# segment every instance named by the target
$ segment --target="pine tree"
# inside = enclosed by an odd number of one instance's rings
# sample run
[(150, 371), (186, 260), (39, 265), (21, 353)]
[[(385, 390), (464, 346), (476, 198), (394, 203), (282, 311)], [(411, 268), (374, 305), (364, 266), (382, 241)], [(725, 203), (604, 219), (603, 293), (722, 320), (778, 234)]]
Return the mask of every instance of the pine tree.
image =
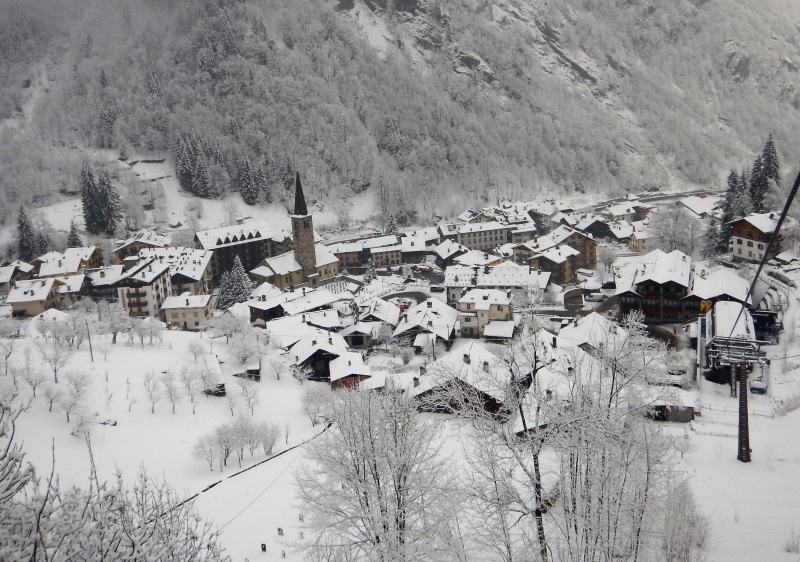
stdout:
[(71, 222), (70, 229), (67, 240), (67, 248), (74, 248), (83, 247), (83, 243), (81, 239), (77, 229), (74, 223), (75, 222)]
[(726, 252), (728, 248), (728, 241), (731, 235), (732, 227), (730, 223), (736, 218), (735, 214), (735, 210), (737, 206), (737, 195), (740, 182), (738, 174), (732, 170), (729, 174), (727, 181), (727, 189), (723, 201), (721, 223), (716, 238), (716, 251), (720, 253)]
[(750, 197), (749, 179), (746, 170), (743, 170), (739, 177), (739, 183), (737, 187), (735, 200), (736, 204), (734, 210), (735, 218), (740, 218), (749, 214), (752, 209), (752, 205)]
[(85, 216), (87, 231), (93, 234), (113, 234), (117, 224), (122, 218), (120, 197), (112, 182), (108, 170), (102, 169), (100, 172), (94, 194), (89, 200), (89, 207), (88, 212)]
[(106, 88), (108, 85), (108, 80), (105, 72), (103, 68), (101, 68), (100, 75), (100, 84), (102, 88)]
[(94, 198), (96, 190), (96, 182), (94, 177), (94, 173), (88, 161), (84, 160), (82, 165), (80, 183), (80, 187), (84, 220), (86, 221), (87, 229), (89, 231), (89, 217), (91, 213), (91, 200)]
[(765, 171), (762, 156), (757, 156), (753, 164), (749, 185), (749, 194), (753, 212), (760, 213), (764, 211), (764, 197), (766, 194), (769, 186)]
[(391, 214), (390, 213), (388, 227), (387, 225), (385, 234), (393, 234), (396, 232), (396, 228), (395, 219), (393, 214)]
[(255, 183), (259, 198), (262, 202), (272, 203), (272, 192), (265, 172), (263, 168), (259, 167), (256, 174)]
[(211, 182), (208, 167), (204, 156), (201, 154), (196, 157), (196, 163), (192, 177), (191, 192), (198, 197), (208, 198), (211, 190)]
[(781, 186), (780, 173), (780, 165), (772, 134), (770, 133), (761, 154), (761, 158), (763, 162), (763, 168), (766, 179), (774, 181), (777, 186)]
[(23, 207), (20, 207), (18, 219), (18, 255), (20, 260), (28, 262), (34, 259), (37, 255), (38, 246), (36, 236), (32, 224)]
[(39, 232), (36, 236), (36, 245), (37, 257), (45, 254), (52, 250), (52, 244), (48, 236), (43, 232)]
[(239, 171), (239, 186), (241, 197), (246, 204), (251, 206), (256, 204), (258, 199), (258, 192), (253, 175), (249, 158), (245, 157), (240, 160)]
[(221, 278), (220, 289), (216, 305), (220, 309), (227, 309), (235, 304), (247, 301), (254, 286), (243, 266), (238, 255), (234, 258), (234, 262), (231, 270), (223, 273)]

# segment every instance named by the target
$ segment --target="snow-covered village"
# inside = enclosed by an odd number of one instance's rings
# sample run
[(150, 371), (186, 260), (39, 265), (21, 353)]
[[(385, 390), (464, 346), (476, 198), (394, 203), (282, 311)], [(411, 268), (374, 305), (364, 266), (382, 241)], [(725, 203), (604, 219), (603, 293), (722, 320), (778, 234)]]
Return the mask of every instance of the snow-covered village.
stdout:
[[(18, 218), (20, 259), (3, 267), (2, 390), (6, 435), (14, 435), (2, 462), (11, 470), (23, 452), (53, 495), (32, 502), (54, 512), (42, 537), (8, 543), (3, 560), (36, 545), (66, 555), (85, 548), (83, 534), (64, 534), (64, 526), (89, 517), (88, 532), (116, 513), (75, 512), (111, 493), (132, 493), (136, 511), (118, 522), (104, 522), (97, 549), (124, 530), (136, 545), (161, 522), (155, 511), (176, 509), (173, 533), (187, 541), (170, 559), (349, 559), (488, 559), (584, 559), (586, 548), (600, 558), (691, 560), (700, 554), (719, 561), (796, 539), (792, 518), (797, 501), (797, 445), (790, 436), (797, 427), (798, 380), (794, 339), (798, 259), (793, 239), (774, 236), (781, 211), (768, 209), (730, 220), (739, 182), (725, 191), (690, 194), (649, 193), (596, 203), (547, 200), (491, 205), (427, 227), (399, 230), (390, 218), (383, 230), (329, 242), (318, 233), (297, 172), (288, 229), (265, 218), (234, 217), (231, 225), (196, 231), (193, 246), (174, 246), (175, 229), (141, 230), (115, 242), (112, 252), (82, 244), (85, 210), (73, 204), (67, 248), (31, 257), (38, 241), (23, 209)], [(723, 222), (728, 238), (712, 259), (696, 259), (678, 248)], [(139, 503), (142, 486), (162, 494)], [(76, 500), (63, 495), (74, 485), (83, 490)], [(764, 257), (767, 266), (756, 279), (754, 270)]]
[(0, 0), (0, 517), (0, 562), (374, 562), (800, 562), (800, 212), (797, 207), (800, 94), (797, 87), (800, 3), (790, 0), (638, 2), (479, 0)]

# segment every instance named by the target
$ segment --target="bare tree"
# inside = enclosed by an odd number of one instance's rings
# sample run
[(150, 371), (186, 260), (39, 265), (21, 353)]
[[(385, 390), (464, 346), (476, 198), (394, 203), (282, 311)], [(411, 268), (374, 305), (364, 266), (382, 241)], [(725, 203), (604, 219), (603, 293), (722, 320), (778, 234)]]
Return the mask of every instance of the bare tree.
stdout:
[(611, 272), (612, 267), (617, 257), (616, 250), (612, 247), (608, 245), (604, 245), (597, 248), (597, 259), (604, 267), (603, 274)]
[[(10, 360), (12, 355), (18, 346), (19, 340), (11, 337), (10, 335), (5, 335), (4, 333), (0, 333), (0, 356), (2, 356), (5, 375), (8, 375)], [(8, 330), (8, 328), (4, 328), (4, 332)]]
[(117, 344), (117, 336), (121, 333), (126, 333), (130, 331), (132, 327), (132, 319), (119, 303), (113, 303), (104, 307), (102, 317), (102, 324), (104, 331), (112, 335), (112, 344)]
[(259, 352), (260, 352), (258, 342), (254, 335), (252, 333), (248, 334), (242, 334), (231, 343), (231, 352), (241, 364), (245, 364), (249, 360), (258, 356)]
[(194, 396), (199, 390), (200, 379), (199, 379), (197, 371), (191, 370), (184, 365), (179, 372), (179, 379), (183, 386), (192, 404), (193, 413), (195, 413), (195, 405)]
[(308, 416), (313, 426), (317, 424), (319, 415), (328, 404), (330, 404), (333, 398), (330, 388), (327, 384), (310, 384), (304, 390), (301, 397), (301, 403), (303, 412)]
[(303, 522), (314, 537), (306, 547), (312, 559), (324, 553), (332, 559), (366, 559), (386, 562), (445, 558), (455, 548), (451, 541), (456, 514), (456, 487), (451, 470), (435, 445), (439, 431), (431, 422), (421, 419), (409, 399), (399, 393), (380, 394), (354, 391), (338, 392), (333, 407), (334, 427), (308, 446), (309, 463), (300, 469), (297, 476), (299, 498), (305, 512), (311, 514)]
[(55, 341), (44, 343), (36, 341), (36, 346), (43, 360), (50, 368), (53, 372), (54, 378), (54, 382), (58, 384), (58, 372), (67, 365), (72, 355), (72, 350), (66, 347), (60, 345)]
[(214, 437), (220, 456), (220, 471), (227, 465), (227, 461), (230, 455), (235, 449), (238, 443), (238, 438), (232, 424), (226, 424), (216, 428), (214, 432)]
[(278, 356), (274, 356), (269, 359), (269, 364), (271, 369), (275, 374), (277, 380), (280, 380), (281, 375), (285, 369), (285, 363), (283, 359)]
[(189, 352), (193, 358), (196, 363), (198, 358), (202, 356), (204, 352), (204, 347), (200, 341), (196, 340), (191, 340), (188, 345), (187, 348)]
[(162, 384), (166, 395), (172, 407), (172, 413), (175, 414), (175, 409), (176, 403), (180, 401), (179, 388), (173, 372), (169, 370), (163, 372), (160, 378)]
[(251, 412), (251, 416), (254, 415), (254, 408), (260, 401), (260, 393), (257, 384), (251, 381), (246, 380), (242, 380), (237, 383), (240, 385), (242, 392), (242, 396), (246, 403), (248, 408)]
[(107, 356), (111, 353), (112, 349), (107, 343), (103, 342), (95, 346), (95, 350), (103, 356), (105, 362), (107, 362)]
[(33, 397), (36, 397), (36, 392), (37, 388), (43, 384), (46, 379), (46, 375), (41, 371), (37, 369), (32, 369), (28, 370), (24, 370), (22, 373), (22, 379), (32, 388)]
[(213, 436), (209, 435), (204, 435), (196, 443), (193, 450), (193, 455), (197, 458), (205, 461), (209, 463), (210, 470), (213, 472), (213, 463), (216, 458), (217, 450), (218, 450), (217, 443)]
[(85, 397), (86, 393), (91, 386), (93, 379), (92, 375), (90, 373), (83, 371), (75, 372), (68, 373), (65, 377), (68, 387), (68, 391), (80, 399), (81, 398)]
[(154, 413), (155, 404), (161, 400), (161, 393), (159, 385), (154, 373), (152, 372), (147, 372), (144, 376), (143, 381), (145, 392), (151, 405), (151, 413)]
[(48, 403), (48, 407), (50, 412), (52, 412), (53, 404), (60, 401), (62, 393), (61, 388), (51, 384), (47, 384), (44, 388), (43, 394), (45, 399)]
[(260, 422), (256, 427), (256, 434), (265, 455), (271, 455), (274, 447), (281, 435), (280, 427), (276, 423), (266, 422)]

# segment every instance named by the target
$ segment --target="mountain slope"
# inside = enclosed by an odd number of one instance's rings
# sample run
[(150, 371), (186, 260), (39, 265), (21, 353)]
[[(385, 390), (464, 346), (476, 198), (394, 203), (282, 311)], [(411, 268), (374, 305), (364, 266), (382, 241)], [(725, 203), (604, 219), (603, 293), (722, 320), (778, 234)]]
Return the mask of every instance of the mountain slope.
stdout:
[[(69, 48), (50, 52), (52, 86), (37, 106), (35, 135), (57, 146), (100, 146), (171, 153), (177, 136), (190, 132), (219, 149), (220, 161), (211, 165), (212, 180), (221, 192), (238, 189), (240, 164), (244, 158), (264, 170), (273, 197), (286, 197), (288, 170), (300, 168), (308, 178), (310, 196), (344, 208), (353, 192), (375, 189), (386, 213), (398, 214), (401, 224), (415, 215), (452, 214), (466, 206), (498, 197), (529, 198), (546, 193), (601, 190), (616, 193), (648, 187), (693, 184), (716, 186), (728, 168), (745, 166), (772, 131), (779, 149), (794, 146), (798, 136), (797, 15), (781, 12), (778, 0), (768, 10), (757, 0), (652, 2), (587, 0), (533, 1), (509, 0), (208, 0), (124, 0), (114, 5), (88, 4), (68, 40)], [(10, 178), (0, 179), (0, 192), (8, 193)], [(64, 169), (65, 184), (78, 170)], [(10, 202), (26, 197), (15, 190)]]

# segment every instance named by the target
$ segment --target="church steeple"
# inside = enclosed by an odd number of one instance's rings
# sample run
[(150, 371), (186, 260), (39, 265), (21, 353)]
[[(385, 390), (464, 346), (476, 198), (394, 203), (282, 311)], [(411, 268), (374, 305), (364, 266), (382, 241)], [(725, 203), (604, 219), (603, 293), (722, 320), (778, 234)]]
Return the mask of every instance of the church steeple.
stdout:
[(308, 212), (299, 174), (299, 170), (296, 174), (295, 199), (294, 210), (294, 215), (299, 216), (308, 215)]

